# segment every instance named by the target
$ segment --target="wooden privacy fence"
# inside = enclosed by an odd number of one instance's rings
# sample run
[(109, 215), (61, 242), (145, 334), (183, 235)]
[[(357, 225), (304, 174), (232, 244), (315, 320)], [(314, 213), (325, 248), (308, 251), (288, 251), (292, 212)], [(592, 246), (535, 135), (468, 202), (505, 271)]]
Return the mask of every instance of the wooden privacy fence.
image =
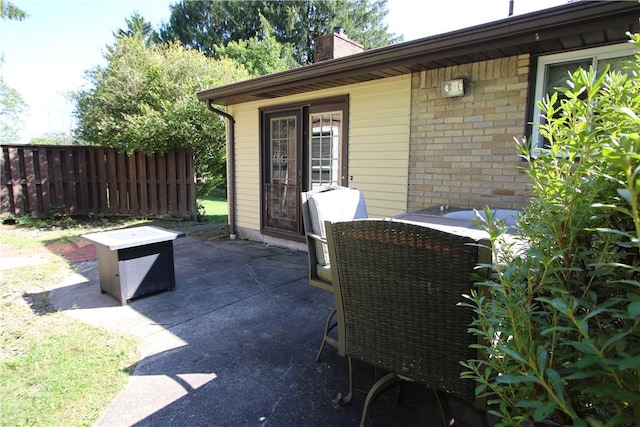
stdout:
[(72, 215), (91, 214), (102, 215), (153, 216), (171, 216), (195, 218), (197, 214), (193, 149), (178, 149), (163, 155), (147, 155), (137, 152), (129, 156), (110, 148), (79, 146), (55, 146), (3, 145), (1, 161), (1, 212), (19, 215), (28, 214), (39, 217), (46, 217), (53, 213), (62, 212)]

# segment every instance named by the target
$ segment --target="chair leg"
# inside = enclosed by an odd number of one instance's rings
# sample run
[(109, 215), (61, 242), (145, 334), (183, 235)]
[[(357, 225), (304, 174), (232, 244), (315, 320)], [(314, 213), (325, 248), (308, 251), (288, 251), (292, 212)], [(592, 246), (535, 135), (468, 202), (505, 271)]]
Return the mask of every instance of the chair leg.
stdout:
[(349, 386), (349, 391), (348, 396), (342, 397), (342, 393), (338, 393), (336, 397), (333, 401), (334, 407), (346, 405), (350, 403), (353, 397), (353, 380), (352, 359), (348, 356)]
[(398, 405), (403, 405), (405, 402), (405, 389), (404, 384), (401, 384), (398, 388), (395, 399), (395, 404)]
[(381, 378), (372, 386), (367, 395), (365, 402), (360, 424), (360, 427), (363, 427), (364, 425), (369, 408), (373, 401), (377, 398), (379, 394), (386, 390), (389, 387), (398, 383), (403, 380), (394, 373), (389, 373)]
[(485, 398), (476, 399), (472, 402), (458, 397), (449, 395), (444, 392), (438, 391), (436, 397), (438, 400), (439, 405), (441, 400), (444, 400), (444, 404), (440, 406), (442, 417), (448, 421), (448, 424), (443, 424), (448, 427), (457, 425), (453, 414), (448, 403), (450, 399), (454, 399), (477, 416), (481, 426), (484, 427), (488, 427), (489, 425), (487, 417), (488, 411)]
[[(404, 403), (404, 394), (405, 396), (403, 384), (401, 384), (397, 389), (395, 400), (395, 405), (400, 405)], [(377, 367), (376, 366), (374, 370), (375, 374), (375, 378), (374, 383), (381, 379), (383, 376), (388, 374), (390, 372)]]
[(450, 408), (447, 395), (443, 392), (439, 390), (433, 389), (438, 404), (443, 422), (443, 426), (446, 427), (455, 426), (455, 419)]
[(315, 360), (318, 361), (327, 343), (337, 349), (338, 347), (338, 341), (333, 338), (329, 336), (330, 331), (334, 329), (337, 325), (337, 320), (332, 320), (337, 317), (337, 310), (335, 307), (330, 313), (327, 319), (324, 331), (324, 336), (320, 347), (317, 353)]

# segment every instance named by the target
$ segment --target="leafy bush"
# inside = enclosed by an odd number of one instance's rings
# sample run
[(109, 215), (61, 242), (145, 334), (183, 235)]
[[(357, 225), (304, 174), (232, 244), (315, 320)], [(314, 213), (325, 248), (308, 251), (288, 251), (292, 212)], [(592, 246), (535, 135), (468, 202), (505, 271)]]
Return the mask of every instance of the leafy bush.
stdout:
[[(476, 318), (470, 330), (479, 337), (480, 359), (462, 362), (468, 369), (464, 376), (477, 380), (479, 394), (489, 397), (492, 410), (501, 420), (499, 425), (509, 426), (532, 422), (580, 426), (640, 426), (640, 161), (640, 55), (636, 55), (635, 62), (623, 73), (598, 74), (592, 70), (579, 70), (571, 76), (568, 86), (540, 103), (547, 122), (540, 125), (540, 133), (549, 141), (549, 147), (534, 157), (525, 140), (518, 145), (523, 157), (528, 160), (526, 172), (532, 181), (532, 200), (522, 213), (519, 223), (526, 250), (521, 253), (507, 253), (515, 247), (505, 247), (505, 228), (490, 217), (484, 227), (491, 235), (494, 257), (503, 257), (494, 267), (494, 275), (468, 297), (467, 305), (475, 310)], [(632, 35), (633, 42), (640, 48), (640, 35)]]

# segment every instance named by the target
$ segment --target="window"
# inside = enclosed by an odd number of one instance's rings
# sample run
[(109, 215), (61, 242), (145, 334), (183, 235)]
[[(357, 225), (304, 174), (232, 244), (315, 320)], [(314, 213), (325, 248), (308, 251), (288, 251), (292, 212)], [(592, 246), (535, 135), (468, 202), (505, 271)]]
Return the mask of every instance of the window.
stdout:
[[(535, 100), (533, 119), (534, 124), (545, 122), (537, 103), (544, 98), (558, 87), (565, 86), (569, 75), (580, 68), (587, 69), (592, 66), (599, 72), (603, 72), (608, 65), (611, 69), (621, 71), (626, 61), (632, 59), (635, 51), (632, 43), (625, 43), (609, 46), (582, 50), (539, 57), (536, 77)], [(534, 125), (531, 138), (533, 151), (544, 147), (546, 140), (538, 133), (538, 126)]]
[(311, 155), (309, 159), (310, 163), (309, 172), (310, 172), (309, 181), (311, 190), (326, 184), (336, 184), (340, 183), (339, 175), (340, 173), (340, 143), (342, 132), (342, 111), (334, 111), (332, 112), (310, 114), (309, 119), (311, 126), (310, 139), (309, 143)]

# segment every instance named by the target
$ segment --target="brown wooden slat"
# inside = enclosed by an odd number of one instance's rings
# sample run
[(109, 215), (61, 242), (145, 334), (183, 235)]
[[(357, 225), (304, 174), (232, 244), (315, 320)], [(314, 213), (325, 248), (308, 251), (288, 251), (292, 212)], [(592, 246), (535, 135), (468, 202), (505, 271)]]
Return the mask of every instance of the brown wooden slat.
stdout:
[(17, 215), (23, 215), (25, 212), (25, 202), (22, 187), (20, 169), (20, 157), (23, 151), (18, 148), (9, 147), (9, 156), (11, 168), (11, 183), (14, 212)]
[(177, 181), (178, 203), (178, 215), (183, 216), (187, 216), (187, 182), (186, 161), (185, 156), (186, 154), (184, 150), (176, 151), (177, 163)]
[(147, 165), (147, 175), (148, 183), (147, 187), (148, 189), (147, 194), (150, 213), (154, 215), (158, 215), (158, 179), (156, 173), (156, 159), (159, 155), (153, 156), (145, 156), (146, 161)]
[(87, 205), (88, 213), (96, 213), (97, 209), (97, 178), (96, 165), (95, 161), (97, 152), (89, 149), (84, 152), (85, 164), (84, 174), (86, 174), (87, 198), (88, 196)]
[(118, 185), (117, 154), (115, 150), (111, 149), (106, 149), (107, 159), (107, 165), (106, 165), (108, 176), (108, 200), (109, 206), (108, 210), (109, 214), (118, 214), (120, 210), (119, 207), (120, 204), (118, 195), (119, 191)]
[(176, 183), (177, 179), (176, 170), (176, 156), (174, 150), (166, 154), (167, 177), (168, 195), (168, 212), (177, 212), (178, 208)]
[(65, 161), (66, 159), (66, 173), (65, 200), (66, 212), (72, 215), (77, 213), (78, 194), (77, 189), (78, 180), (76, 168), (76, 153), (71, 149), (66, 151)]
[(25, 158), (25, 167), (26, 185), (28, 194), (29, 210), (32, 216), (38, 216), (39, 212), (38, 201), (38, 190), (34, 165), (34, 156), (38, 155), (36, 150), (30, 148), (23, 151)]
[(97, 178), (97, 186), (98, 192), (96, 202), (96, 214), (106, 214), (109, 208), (109, 204), (107, 198), (108, 178), (106, 160), (107, 162), (107, 155), (104, 148), (98, 148), (96, 151), (95, 165), (97, 173), (96, 180)]
[(148, 184), (147, 179), (146, 158), (147, 156), (143, 153), (140, 152), (136, 153), (137, 173), (138, 191), (138, 195), (139, 213), (143, 215), (147, 215), (150, 213), (148, 205)]
[(127, 186), (129, 193), (129, 199), (128, 214), (134, 214), (132, 215), (141, 214), (140, 209), (138, 195), (138, 182), (137, 177), (136, 158), (135, 154), (130, 154), (132, 155), (127, 156)]
[(197, 197), (195, 181), (195, 169), (194, 154), (192, 149), (188, 149), (187, 152), (188, 168), (187, 172), (189, 189), (189, 201), (190, 205), (187, 213), (191, 216), (192, 220), (197, 220)]
[(51, 182), (49, 174), (48, 149), (43, 147), (38, 152), (39, 159), (40, 177), (40, 181), (42, 200), (42, 210), (41, 215), (46, 216), (49, 214), (51, 206)]
[(120, 214), (125, 215), (129, 213), (129, 196), (127, 186), (127, 160), (125, 155), (121, 153), (117, 153), (116, 157), (117, 161), (116, 166), (117, 171), (118, 189), (118, 209), (117, 213)]
[(87, 188), (89, 192), (89, 213), (99, 214), (100, 203), (98, 197), (98, 167), (96, 163), (96, 158), (98, 155), (98, 150), (86, 150), (87, 166)]
[(168, 195), (167, 180), (167, 170), (166, 155), (157, 155), (157, 166), (158, 188), (159, 205), (158, 209), (160, 214), (167, 214), (169, 211)]
[(13, 213), (12, 205), (12, 201), (10, 193), (11, 170), (8, 152), (8, 147), (2, 147), (0, 161), (0, 198), (1, 208), (0, 213)]
[(76, 187), (78, 199), (76, 205), (77, 213), (85, 214), (91, 212), (91, 204), (90, 191), (95, 177), (90, 177), (88, 173), (91, 164), (90, 160), (89, 151), (83, 148), (79, 148), (76, 150), (77, 174), (78, 179), (76, 183)]
[(62, 171), (61, 154), (60, 150), (51, 150), (51, 157), (52, 167), (51, 171), (53, 175), (52, 178), (53, 189), (52, 194), (53, 195), (52, 202), (52, 206), (55, 205), (61, 206), (64, 204), (63, 185)]
[(59, 153), (59, 164), (58, 168), (60, 175), (61, 184), (58, 192), (61, 197), (61, 201), (60, 205), (64, 207), (65, 209), (68, 208), (69, 190), (69, 182), (68, 175), (69, 173), (67, 157), (68, 156), (68, 152), (62, 149)]

